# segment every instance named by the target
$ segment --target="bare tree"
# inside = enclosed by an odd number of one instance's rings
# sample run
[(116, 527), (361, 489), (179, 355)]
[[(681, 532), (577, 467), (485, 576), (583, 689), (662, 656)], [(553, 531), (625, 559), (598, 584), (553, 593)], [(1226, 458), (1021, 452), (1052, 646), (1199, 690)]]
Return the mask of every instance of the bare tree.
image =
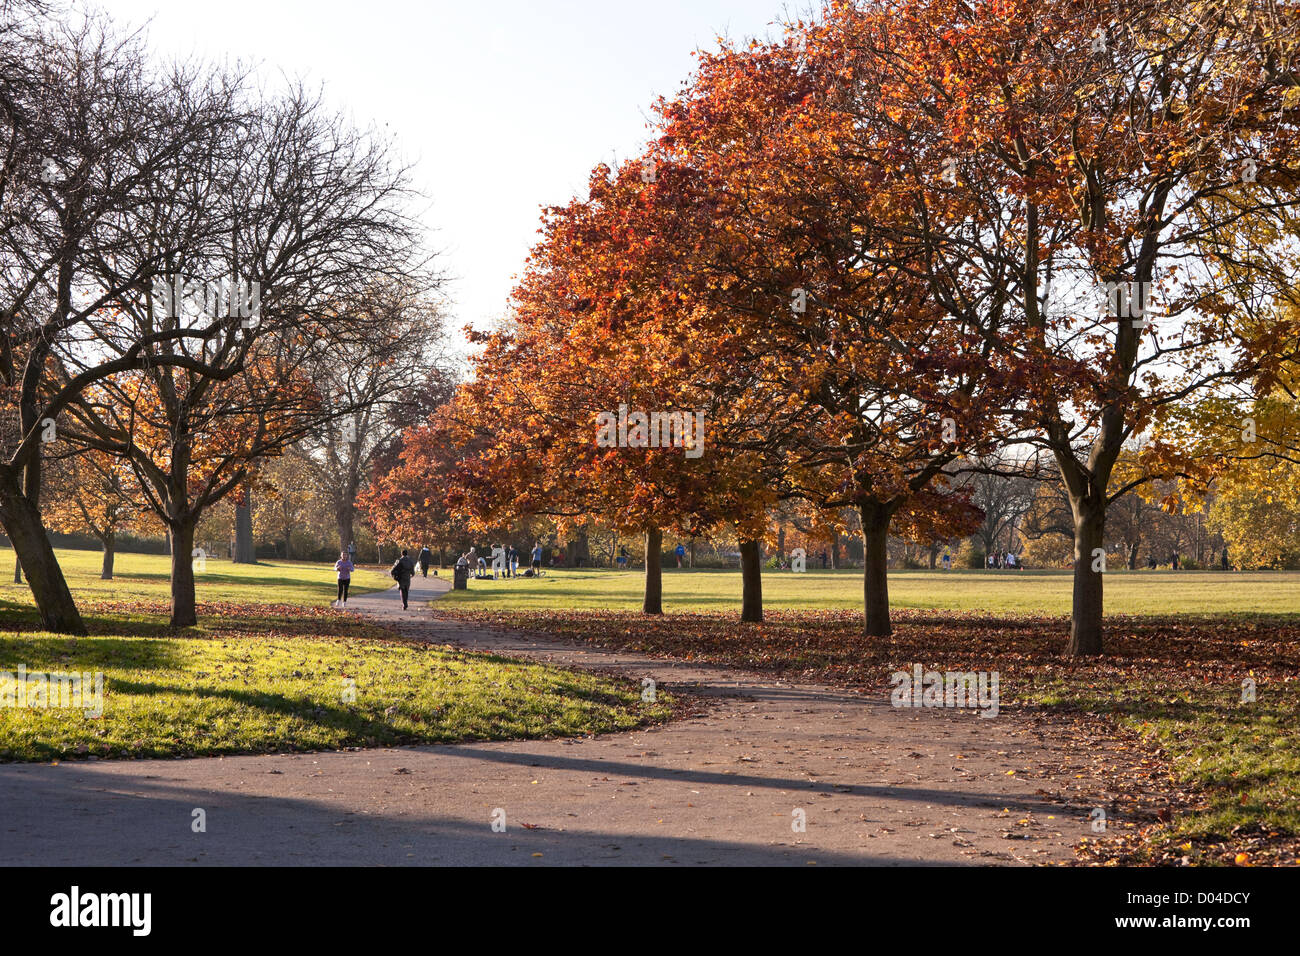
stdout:
[(313, 375), (331, 407), (343, 410), (314, 429), (303, 442), (305, 466), (310, 470), (316, 490), (334, 511), (341, 550), (353, 543), (357, 496), (364, 486), (376, 462), (393, 454), (398, 436), (405, 428), (421, 423), (451, 397), (454, 373), (447, 355), (442, 313), (422, 289), (390, 283), (375, 287), (351, 308), (382, 325), (385, 334), (358, 347), (342, 347), (322, 356)]
[[(96, 348), (107, 307), (148, 278), (188, 238), (182, 235), (162, 236), (153, 254), (111, 271), (96, 270), (97, 264), (114, 263), (131, 238), (122, 225), (154, 200), (153, 186), (182, 168), (191, 143), (211, 135), (230, 118), (210, 102), (179, 97), (176, 87), (147, 73), (138, 42), (117, 37), (103, 19), (89, 17), (75, 29), (31, 20), (7, 24), (0, 42), (0, 143), (5, 155), (0, 171), (0, 208), (3, 212), (0, 258), (0, 518), (27, 576), (45, 628), (77, 634), (85, 629), (47, 537), (39, 509), (41, 448), (55, 438), (59, 417), (86, 389), (111, 376), (140, 370), (149, 364), (194, 360), (166, 354), (163, 345), (176, 339), (178, 329), (158, 330), (111, 352)], [(69, 369), (68, 356), (87, 345), (83, 360)]]
[[(192, 238), (144, 282), (137, 282), (112, 302), (112, 319), (99, 322), (94, 351), (123, 357), (148, 342), (143, 369), (105, 379), (95, 391), (81, 393), (72, 411), (76, 442), (130, 459), (150, 505), (169, 529), (172, 545), (172, 624), (181, 627), (196, 624), (193, 557), (195, 528), (205, 509), (246, 483), (263, 457), (274, 455), (360, 406), (324, 400), (330, 363), (362, 366), (391, 360), (387, 316), (348, 307), (382, 280), (434, 285), (420, 248), (418, 226), (403, 212), (412, 197), (406, 168), (393, 163), (388, 144), (323, 111), (316, 99), (298, 87), (275, 99), (234, 97), (231, 115), (238, 118), (233, 138), (197, 140), (181, 181), (161, 182), (159, 201), (127, 218), (125, 249), (96, 263), (107, 282), (125, 268), (137, 272), (157, 259), (160, 238), (179, 233)], [(64, 361), (70, 371), (85, 363), (84, 352), (69, 352)], [(204, 81), (224, 90), (221, 76)]]

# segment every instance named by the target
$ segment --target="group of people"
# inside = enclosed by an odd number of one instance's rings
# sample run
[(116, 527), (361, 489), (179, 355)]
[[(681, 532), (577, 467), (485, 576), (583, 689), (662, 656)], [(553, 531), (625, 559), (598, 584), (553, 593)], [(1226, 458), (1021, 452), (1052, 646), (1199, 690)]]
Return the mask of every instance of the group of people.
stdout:
[[(458, 557), (457, 567), (474, 570), (474, 576), (479, 579), (497, 579), (499, 575), (504, 578), (519, 577), (519, 553), (513, 545), (493, 544), (490, 549), (491, 563), (473, 547)], [(525, 576), (538, 576), (541, 572), (543, 549), (539, 541), (531, 551), (531, 570), (525, 572)]]
[[(426, 546), (422, 546), (416, 556), (412, 558), (407, 548), (403, 549), (391, 568), (389, 573), (398, 584), (404, 609), (408, 609), (410, 584), (417, 570), (426, 578), (433, 560), (433, 552)], [(355, 544), (350, 544), (346, 550), (340, 552), (334, 567), (337, 577), (337, 597), (331, 606), (343, 608), (347, 606), (351, 576), (356, 567), (355, 560)], [(436, 568), (433, 573), (437, 576)]]
[(1011, 552), (1004, 553), (992, 553), (987, 556), (987, 567), (990, 569), (1019, 569), (1021, 566), (1017, 556)]

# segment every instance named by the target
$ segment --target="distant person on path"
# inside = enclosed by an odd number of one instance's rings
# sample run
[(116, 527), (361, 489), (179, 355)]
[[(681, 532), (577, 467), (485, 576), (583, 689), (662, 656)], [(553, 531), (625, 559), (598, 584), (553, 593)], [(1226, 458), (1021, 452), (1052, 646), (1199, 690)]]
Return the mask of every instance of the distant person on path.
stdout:
[(680, 569), (683, 565), (683, 561), (685, 554), (685, 547), (679, 542), (675, 549), (675, 553), (677, 561), (677, 567)]
[(418, 555), (418, 563), (423, 576), (427, 578), (429, 567), (432, 561), (432, 555), (431, 551), (427, 546), (423, 546)]
[(347, 556), (350, 561), (352, 561), (355, 567), (356, 551), (356, 546), (354, 541), (350, 541), (347, 547)]
[(625, 546), (621, 546), (617, 557), (616, 562), (620, 570), (626, 570), (628, 564), (629, 554)]
[(1225, 545), (1222, 552), (1221, 559), (1221, 567), (1223, 571), (1229, 571), (1230, 567), (1228, 555), (1228, 547)]
[(390, 574), (398, 582), (404, 609), (408, 609), (409, 593), (411, 581), (415, 571), (415, 563), (409, 555), (407, 550), (403, 549), (400, 556), (390, 570)]
[(1176, 571), (1179, 570), (1179, 558), (1176, 552), (1171, 555), (1171, 568)]
[(491, 550), (491, 567), (493, 580), (497, 579), (499, 572), (504, 578), (508, 568), (505, 548), (499, 544), (494, 544)]
[(509, 576), (513, 577), (518, 577), (518, 565), (519, 557), (517, 549), (512, 544), (508, 547), (507, 556)]
[(531, 566), (535, 575), (539, 574), (541, 570), (543, 550), (539, 541), (533, 549), (531, 555)]
[(346, 607), (350, 583), (350, 576), (355, 566), (346, 551), (341, 551), (339, 557), (334, 566), (337, 573), (337, 596), (334, 606)]
[(1006, 567), (1014, 570), (1018, 569), (1018, 560), (1015, 554), (1008, 552), (1006, 555)]
[(950, 570), (952, 557), (950, 549), (945, 548), (942, 558), (942, 563), (945, 570)]

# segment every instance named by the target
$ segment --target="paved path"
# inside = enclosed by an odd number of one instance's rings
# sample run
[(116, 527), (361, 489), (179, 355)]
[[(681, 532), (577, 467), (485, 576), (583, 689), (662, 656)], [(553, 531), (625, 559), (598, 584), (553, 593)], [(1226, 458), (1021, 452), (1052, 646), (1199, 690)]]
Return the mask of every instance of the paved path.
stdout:
[[(742, 672), (664, 662), (473, 627), (433, 617), (423, 604), (447, 591), (447, 579), (416, 578), (410, 611), (403, 611), (396, 590), (355, 597), (349, 607), (434, 642), (616, 672), (704, 698), (699, 715), (646, 731), (579, 739), (466, 744), (313, 754), (0, 766), (0, 865), (29, 864), (660, 864), (884, 864), (1040, 863), (1070, 860), (1074, 841), (1088, 834), (1087, 803), (1081, 796), (1070, 809), (1044, 798), (1047, 791), (1068, 798), (1090, 784), (1086, 766), (1028, 718), (1006, 712), (992, 720), (940, 710), (895, 710), (887, 700), (821, 687), (770, 681)], [(206, 833), (190, 831), (196, 808), (206, 812)], [(506, 831), (492, 832), (492, 816), (504, 810)], [(1035, 768), (1056, 767), (1050, 779)]]

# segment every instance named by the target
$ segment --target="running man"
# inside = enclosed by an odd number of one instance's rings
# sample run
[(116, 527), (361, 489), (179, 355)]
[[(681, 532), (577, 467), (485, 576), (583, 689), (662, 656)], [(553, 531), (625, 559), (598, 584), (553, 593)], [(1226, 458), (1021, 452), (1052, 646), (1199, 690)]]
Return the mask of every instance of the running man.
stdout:
[(415, 571), (415, 563), (409, 555), (407, 550), (403, 549), (400, 556), (390, 570), (390, 574), (398, 582), (404, 609), (408, 609), (409, 593), (412, 578)]

